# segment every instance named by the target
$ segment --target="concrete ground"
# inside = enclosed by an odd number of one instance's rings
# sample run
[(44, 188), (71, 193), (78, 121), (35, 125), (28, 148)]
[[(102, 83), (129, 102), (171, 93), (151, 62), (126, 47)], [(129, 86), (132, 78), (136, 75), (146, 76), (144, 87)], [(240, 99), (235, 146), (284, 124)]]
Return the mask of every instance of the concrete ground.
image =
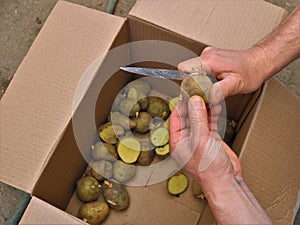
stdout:
[[(0, 0), (0, 85), (0, 98), (8, 86), (15, 72), (44, 23), (55, 4), (56, 4), (57, 0)], [(19, 202), (24, 193), (14, 188), (0, 182), (0, 224), (3, 224), (10, 216)], [(288, 88), (300, 96), (300, 58), (298, 60), (286, 67), (283, 71), (276, 75)], [(87, 6), (88, 7), (99, 10), (104, 10), (106, 6), (107, 0), (66, 0), (68, 1)], [(119, 0), (114, 14), (125, 17), (134, 4), (136, 0)], [(298, 4), (300, 3), (300, 0), (267, 0), (290, 11)], [(294, 224), (300, 224), (299, 218), (298, 221)]]

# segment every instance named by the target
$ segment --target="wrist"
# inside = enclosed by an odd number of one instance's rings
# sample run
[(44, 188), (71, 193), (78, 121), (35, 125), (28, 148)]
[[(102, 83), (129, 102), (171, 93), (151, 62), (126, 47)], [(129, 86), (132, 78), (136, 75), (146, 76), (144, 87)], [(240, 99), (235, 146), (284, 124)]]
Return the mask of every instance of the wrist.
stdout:
[(274, 67), (274, 63), (272, 62), (272, 58), (265, 48), (263, 48), (263, 47), (258, 44), (252, 47), (253, 48), (248, 49), (248, 51), (252, 57), (253, 61), (254, 68), (256, 72), (257, 76), (257, 80), (259, 80), (260, 84), (261, 84), (271, 77), (273, 74), (275, 69)]
[(243, 196), (243, 192), (234, 176), (226, 176), (228, 177), (216, 178), (208, 182), (202, 183), (201, 182), (201, 187), (204, 194), (209, 204), (211, 209), (216, 217), (222, 217), (222, 215), (226, 214), (231, 210), (236, 209), (240, 207), (238, 203), (241, 196)]
[(236, 181), (236, 180), (233, 174), (229, 173), (231, 174), (226, 174), (219, 176), (212, 175), (200, 176), (202, 177), (197, 180), (200, 185), (202, 190), (206, 197), (208, 197), (211, 195), (220, 194), (218, 193), (223, 193), (230, 190), (235, 185)]

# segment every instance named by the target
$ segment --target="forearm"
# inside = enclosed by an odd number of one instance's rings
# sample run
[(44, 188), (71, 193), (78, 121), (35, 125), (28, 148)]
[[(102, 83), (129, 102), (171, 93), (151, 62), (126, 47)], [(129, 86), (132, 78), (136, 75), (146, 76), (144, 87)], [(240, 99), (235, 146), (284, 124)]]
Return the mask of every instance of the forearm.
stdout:
[(260, 41), (250, 50), (258, 60), (259, 60), (264, 71), (264, 75), (263, 80), (265, 81), (278, 72), (294, 60), (300, 57), (300, 5), (298, 5), (287, 17), (272, 33)]
[(203, 191), (207, 199), (211, 209), (219, 225), (236, 224), (265, 224), (272, 224), (272, 223), (260, 205), (250, 191), (242, 179), (242, 178), (229, 177), (223, 177), (217, 180), (213, 180), (209, 181), (201, 182)]

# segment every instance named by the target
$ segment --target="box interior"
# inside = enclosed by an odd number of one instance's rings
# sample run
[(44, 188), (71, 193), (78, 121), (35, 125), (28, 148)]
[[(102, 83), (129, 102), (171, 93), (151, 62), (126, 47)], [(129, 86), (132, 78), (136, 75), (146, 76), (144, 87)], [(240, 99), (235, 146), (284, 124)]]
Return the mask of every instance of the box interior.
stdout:
[[(79, 208), (82, 203), (79, 202), (74, 192), (76, 185), (76, 181), (82, 176), (87, 164), (85, 158), (89, 161), (89, 153), (90, 147), (94, 143), (95, 130), (87, 131), (85, 125), (81, 124), (85, 134), (91, 135), (84, 144), (83, 151), (83, 155), (79, 150), (73, 131), (73, 121), (70, 122), (57, 144), (55, 150), (43, 171), (33, 191), (33, 195), (71, 214), (76, 216)], [(166, 191), (166, 181), (156, 184), (144, 187), (127, 187), (131, 198), (131, 205), (125, 212), (112, 212), (104, 224), (115, 224), (120, 221), (142, 224), (142, 221), (153, 221), (153, 224), (164, 224), (172, 222), (172, 224), (197, 224), (202, 211), (205, 207), (207, 201), (200, 201), (192, 196), (190, 188), (183, 194), (179, 197), (170, 196)], [(115, 97), (125, 84), (140, 76), (134, 76), (118, 70), (110, 79), (105, 80), (103, 73), (107, 73), (106, 66), (110, 65), (110, 57), (106, 57), (93, 79), (103, 79), (102, 84), (105, 83), (97, 97), (94, 112), (94, 121), (92, 118), (95, 127), (106, 121), (108, 115)], [(158, 40), (161, 34), (164, 41), (174, 41), (172, 33), (168, 31), (161, 32), (160, 28), (153, 26), (137, 20), (129, 20), (126, 38), (123, 26), (122, 35), (118, 35), (112, 46), (115, 47), (128, 41), (128, 39), (137, 41), (151, 39), (157, 34)], [(259, 96), (252, 94), (232, 97), (227, 99), (226, 102), (228, 117), (233, 119), (238, 120), (246, 113), (245, 110), (250, 110), (245, 106), (252, 100)], [(150, 81), (155, 88), (161, 94), (171, 97), (178, 95), (179, 89), (166, 88), (163, 81), (155, 79)], [(88, 90), (78, 107), (77, 112), (84, 112), (84, 110), (90, 103), (88, 99), (90, 93)], [(197, 55), (205, 47), (203, 44), (191, 43), (191, 44), (183, 44), (191, 50), (197, 49)], [(150, 62), (141, 62), (136, 65), (143, 66), (162, 67), (162, 63)], [(176, 35), (176, 42), (181, 44), (191, 42), (185, 38)], [(128, 62), (127, 57), (135, 57), (134, 52), (130, 52), (129, 55), (123, 55), (122, 63)], [(170, 212), (162, 213), (161, 209), (172, 207)], [(174, 66), (165, 64), (163, 67), (172, 67)], [(141, 35), (139, 31), (141, 26), (143, 26)], [(158, 202), (161, 207), (157, 207)], [(149, 37), (145, 34), (151, 34)], [(89, 88), (94, 89), (91, 85)]]

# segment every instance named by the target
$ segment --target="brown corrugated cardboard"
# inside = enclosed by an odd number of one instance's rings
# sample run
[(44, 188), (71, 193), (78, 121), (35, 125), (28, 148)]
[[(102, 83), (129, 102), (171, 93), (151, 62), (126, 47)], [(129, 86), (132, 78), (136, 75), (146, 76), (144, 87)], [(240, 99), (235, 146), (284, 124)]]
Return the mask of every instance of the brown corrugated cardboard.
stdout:
[[(285, 14), (284, 10), (262, 1), (192, 1), (158, 1), (154, 4), (140, 0), (134, 7), (127, 22), (123, 19), (65, 2), (59, 2), (53, 11), (15, 76), (10, 86), (1, 101), (1, 169), (0, 180), (29, 192), (34, 196), (20, 224), (32, 223), (43, 224), (66, 223), (80, 223), (69, 214), (76, 215), (81, 204), (74, 193), (75, 182), (81, 176), (86, 167), (86, 163), (78, 149), (73, 133), (72, 108), (75, 91), (84, 71), (99, 55), (114, 47), (132, 40), (158, 39), (177, 43), (199, 54), (206, 45), (236, 49), (247, 48), (260, 38), (268, 33), (278, 24)], [(236, 119), (240, 119), (240, 130), (234, 144), (235, 151), (241, 154), (246, 182), (270, 215), (275, 224), (291, 224), (295, 205), (296, 190), (299, 185), (295, 172), (299, 170), (296, 149), (300, 144), (296, 137), (299, 130), (293, 122), (299, 120), (299, 100), (276, 81), (272, 81), (255, 93), (243, 96), (237, 96), (227, 100), (228, 114)], [(145, 187), (127, 187), (131, 197), (131, 204), (128, 210), (121, 212), (112, 212), (103, 224), (120, 224), (125, 223), (158, 225), (163, 224), (213, 224), (213, 218), (206, 203), (192, 197), (189, 189), (178, 198), (166, 194), (165, 182)], [(98, 125), (104, 121), (110, 109), (114, 96), (132, 76), (117, 73), (108, 81), (98, 97), (95, 110), (95, 123)], [(91, 85), (82, 99), (77, 112), (85, 106), (85, 101), (92, 87)], [(285, 101), (291, 106), (278, 106), (278, 116), (274, 108), (276, 103)], [(111, 59), (104, 58), (101, 68)], [(269, 152), (261, 151), (267, 144)], [(285, 128), (286, 134), (278, 138)], [(282, 92), (280, 97), (274, 95), (278, 92)], [(277, 188), (273, 188), (277, 183), (281, 183)], [(286, 148), (289, 154), (283, 153)], [(130, 52), (133, 57), (135, 52)]]
[[(246, 119), (241, 126), (232, 147), (239, 156), (242, 166), (244, 179), (248, 186), (271, 219), (274, 224), (291, 224), (296, 213), (299, 188), (300, 188), (300, 180), (299, 176), (300, 166), (298, 162), (300, 157), (299, 148), (300, 141), (293, 134), (299, 133), (300, 129), (298, 125), (300, 121), (300, 98), (288, 90), (277, 79), (273, 78), (266, 82), (266, 83), (254, 105), (247, 113)], [(207, 207), (203, 213), (199, 225), (206, 224), (212, 220), (211, 211)]]
[[(267, 34), (271, 32), (280, 22), (287, 12), (283, 9), (261, 0), (243, 1), (201, 0), (197, 1), (191, 0), (187, 0), (183, 2), (170, 0), (158, 0), (155, 5), (150, 1), (138, 1), (130, 12), (130, 16), (157, 26), (165, 30), (170, 31), (175, 34), (180, 34), (186, 38), (208, 46), (213, 46), (221, 48), (238, 49), (244, 49), (250, 47)], [(144, 35), (144, 32), (139, 32), (139, 35)], [(151, 39), (154, 34), (150, 35)]]
[(19, 223), (20, 225), (25, 224), (78, 224), (85, 224), (82, 220), (75, 218), (74, 217), (69, 215), (63, 211), (35, 197), (33, 197), (30, 202), (30, 203), (25, 211), (23, 216)]
[(299, 161), (300, 157), (299, 146), (299, 139), (293, 134), (300, 134), (300, 129), (299, 125), (300, 119), (300, 98), (287, 90), (279, 81), (272, 79), (267, 84), (257, 104), (257, 109), (253, 120), (240, 154), (241, 163), (244, 171), (244, 178), (253, 193), (266, 211), (269, 217), (273, 219), (274, 224), (289, 224), (293, 219), (296, 212), (296, 207), (300, 183), (299, 173), (300, 169)]
[(48, 157), (54, 149), (71, 117), (74, 94), (83, 73), (95, 58), (109, 50), (124, 23), (124, 19), (76, 5), (65, 2), (58, 2), (27, 55), (23, 61), (1, 101), (1, 136), (0, 177), (2, 181), (28, 192), (32, 191), (35, 184)]

